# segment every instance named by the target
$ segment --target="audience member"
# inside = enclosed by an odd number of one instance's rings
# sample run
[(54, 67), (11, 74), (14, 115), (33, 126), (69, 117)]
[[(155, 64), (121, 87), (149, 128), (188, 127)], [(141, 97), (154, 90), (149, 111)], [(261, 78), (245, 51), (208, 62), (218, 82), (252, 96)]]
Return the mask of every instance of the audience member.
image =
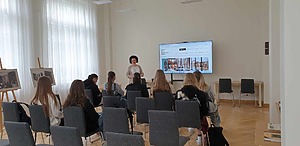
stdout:
[[(149, 97), (149, 94), (146, 86), (141, 84), (141, 79), (140, 74), (136, 72), (135, 74), (134, 72), (133, 83), (130, 84), (125, 87), (126, 91), (141, 91), (141, 96), (144, 97)], [(126, 96), (127, 98), (127, 93)]]
[(63, 124), (63, 119), (62, 121), (63, 115), (61, 105), (59, 101), (53, 92), (52, 89), (51, 83), (52, 83), (50, 78), (46, 76), (43, 76), (39, 78), (37, 84), (37, 89), (35, 95), (31, 101), (31, 104), (42, 105), (43, 107), (44, 112), (47, 117), (49, 117), (50, 123), (50, 125), (58, 125)]
[(175, 93), (175, 90), (172, 84), (169, 83), (166, 79), (164, 72), (160, 69), (159, 68), (156, 72), (155, 77), (152, 83), (150, 91), (151, 95), (155, 95), (152, 93), (157, 92), (166, 92)]
[(80, 80), (74, 80), (71, 85), (70, 90), (69, 88), (69, 93), (65, 102), (63, 106), (65, 108), (71, 106), (76, 106), (82, 108), (84, 112), (86, 124), (86, 133), (94, 132), (95, 131), (100, 130), (98, 131), (103, 131), (103, 124), (102, 113), (97, 113), (94, 108), (94, 107), (86, 96), (84, 90), (84, 83)]
[(95, 74), (91, 74), (87, 77), (89, 78), (84, 81), (84, 85), (85, 89), (90, 89), (92, 93), (93, 99), (93, 105), (94, 107), (98, 106), (101, 102), (102, 98), (102, 95), (96, 83), (97, 83), (98, 79), (98, 76)]
[(209, 109), (209, 113), (211, 120), (212, 123), (217, 127), (221, 126), (220, 125), (220, 116), (218, 111), (218, 107), (216, 103), (215, 105), (215, 99), (214, 94), (210, 86), (207, 85), (204, 78), (203, 74), (199, 71), (195, 71), (193, 74), (195, 75), (197, 82), (197, 87), (202, 91), (206, 93), (207, 93), (208, 97)]

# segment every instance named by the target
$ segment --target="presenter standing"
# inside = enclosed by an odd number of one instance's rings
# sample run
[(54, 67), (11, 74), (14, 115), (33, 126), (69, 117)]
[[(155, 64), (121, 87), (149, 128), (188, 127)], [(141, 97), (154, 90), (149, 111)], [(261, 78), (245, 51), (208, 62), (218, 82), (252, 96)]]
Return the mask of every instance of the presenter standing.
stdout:
[(144, 76), (144, 72), (142, 70), (141, 66), (137, 64), (138, 62), (138, 57), (134, 55), (132, 55), (131, 57), (130, 55), (129, 61), (131, 65), (129, 66), (127, 70), (126, 75), (129, 80), (129, 84), (132, 83), (133, 83), (134, 72), (135, 74), (136, 72), (140, 74), (141, 78), (142, 77)]

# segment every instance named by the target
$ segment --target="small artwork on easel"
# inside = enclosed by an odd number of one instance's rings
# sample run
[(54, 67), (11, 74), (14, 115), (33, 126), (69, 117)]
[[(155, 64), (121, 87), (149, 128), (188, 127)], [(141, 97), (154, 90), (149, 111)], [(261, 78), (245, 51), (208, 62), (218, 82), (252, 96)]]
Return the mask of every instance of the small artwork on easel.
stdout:
[(55, 79), (53, 73), (53, 69), (51, 68), (32, 68), (30, 69), (33, 83), (33, 84), (35, 88), (37, 86), (37, 82), (39, 78), (40, 77), (44, 76), (48, 76), (51, 79), (52, 85), (55, 85)]
[(18, 75), (17, 69), (2, 69), (4, 70), (0, 70), (0, 92), (13, 90), (20, 89), (21, 89), (21, 87)]

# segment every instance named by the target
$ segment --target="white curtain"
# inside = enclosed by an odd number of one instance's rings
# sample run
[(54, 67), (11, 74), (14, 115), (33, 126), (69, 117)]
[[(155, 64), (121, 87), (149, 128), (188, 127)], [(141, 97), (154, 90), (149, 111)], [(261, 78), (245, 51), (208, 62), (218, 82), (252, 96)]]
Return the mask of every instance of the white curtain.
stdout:
[[(21, 89), (15, 92), (18, 100), (24, 101), (28, 102), (31, 98), (34, 92), (29, 69), (30, 66), (33, 66), (34, 62), (32, 55), (33, 50), (32, 43), (33, 43), (32, 36), (32, 23), (31, 4), (31, 0), (0, 0), (0, 55), (2, 62), (4, 68), (9, 69), (18, 69), (19, 78), (20, 78)], [(11, 92), (9, 97), (12, 98)]]
[(42, 3), (42, 42), (43, 46), (41, 51), (43, 67), (49, 67), (53, 68), (56, 84), (54, 87), (55, 92), (60, 94), (64, 100), (67, 95), (71, 82), (75, 79), (86, 79), (89, 74), (94, 73), (99, 73), (99, 67), (96, 28), (96, 5), (90, 2), (92, 0), (44, 0)]

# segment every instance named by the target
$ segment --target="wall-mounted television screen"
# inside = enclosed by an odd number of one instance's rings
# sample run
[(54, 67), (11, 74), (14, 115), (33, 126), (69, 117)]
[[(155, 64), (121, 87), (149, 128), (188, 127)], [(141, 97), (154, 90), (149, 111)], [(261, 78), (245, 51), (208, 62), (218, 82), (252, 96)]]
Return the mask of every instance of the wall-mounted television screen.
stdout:
[(178, 43), (162, 44), (159, 45), (160, 53), (160, 69), (161, 69), (166, 73), (191, 73), (197, 70), (201, 71), (203, 73), (211, 73), (213, 72), (212, 61), (212, 50), (213, 44), (212, 40), (208, 40), (210, 41), (187, 42)]

